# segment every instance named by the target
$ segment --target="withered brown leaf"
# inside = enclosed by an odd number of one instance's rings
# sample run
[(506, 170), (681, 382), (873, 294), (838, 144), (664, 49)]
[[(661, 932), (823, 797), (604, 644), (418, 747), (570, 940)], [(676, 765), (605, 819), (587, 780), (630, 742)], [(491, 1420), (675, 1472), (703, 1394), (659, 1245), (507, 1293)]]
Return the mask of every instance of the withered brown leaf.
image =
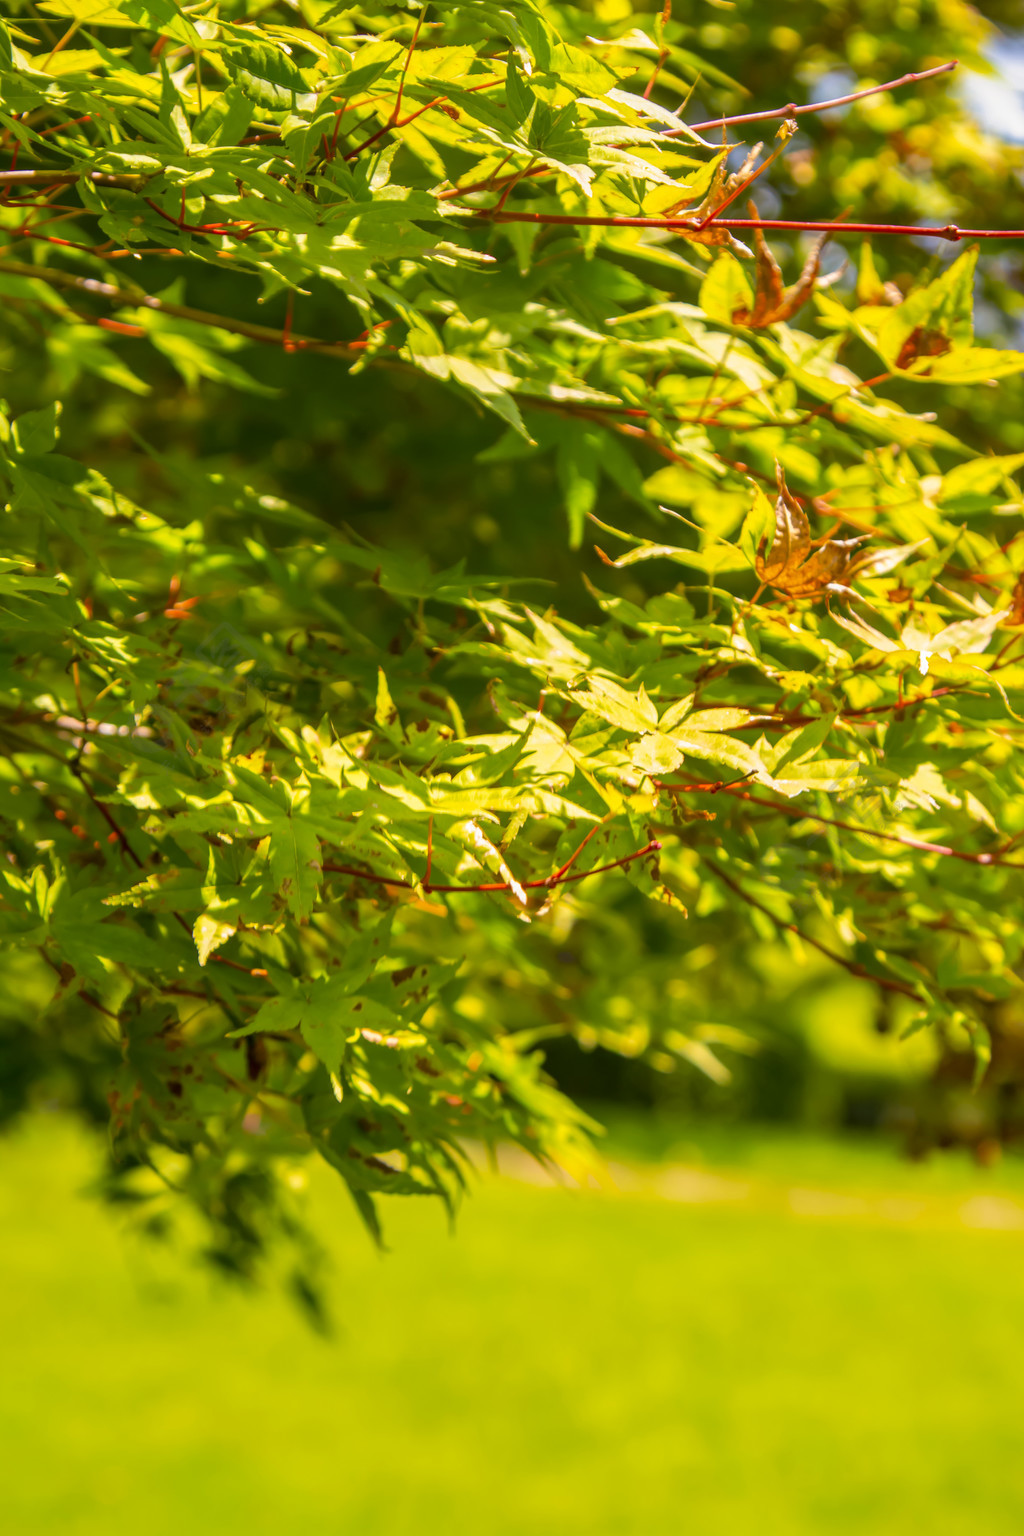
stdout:
[[(750, 259), (754, 253), (727, 229), (711, 221), (701, 228), (701, 223), (723, 204), (741, 186), (756, 164), (763, 146), (759, 142), (751, 150), (738, 170), (728, 173), (724, 157), (716, 167), (709, 189), (700, 204), (686, 211), (684, 215), (690, 227), (679, 231), (688, 241), (710, 247), (725, 247), (741, 258)], [(684, 203), (679, 203), (664, 211), (666, 216), (671, 216), (684, 207)]]
[[(756, 256), (756, 289), (752, 308), (740, 307), (733, 312), (733, 323), (757, 329), (791, 318), (812, 295), (820, 266), (820, 256), (828, 235), (822, 234), (811, 249), (797, 282), (787, 290), (784, 285), (781, 269), (761, 230), (753, 231)], [(748, 205), (751, 217), (758, 218), (757, 206), (752, 202)]]
[(776, 461), (776, 475), (779, 494), (775, 508), (775, 529), (771, 547), (766, 554), (764, 540), (755, 557), (755, 571), (760, 581), (794, 598), (815, 598), (821, 596), (832, 586), (846, 586), (856, 569), (855, 553), (866, 536), (843, 540), (812, 541), (807, 515), (788, 489), (782, 466)]

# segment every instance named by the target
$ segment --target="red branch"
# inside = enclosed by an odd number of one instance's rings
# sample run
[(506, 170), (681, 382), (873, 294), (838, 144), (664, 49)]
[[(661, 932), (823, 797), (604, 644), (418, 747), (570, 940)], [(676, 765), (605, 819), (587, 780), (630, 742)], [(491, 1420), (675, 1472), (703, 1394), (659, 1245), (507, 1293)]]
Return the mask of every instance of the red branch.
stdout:
[[(522, 889), (550, 889), (559, 885), (576, 882), (626, 865), (651, 853), (659, 851), (663, 845), (657, 840), (653, 840), (644, 847), (609, 863), (579, 872), (567, 873), (576, 855), (554, 875), (539, 879), (518, 882)], [(421, 888), (426, 893), (496, 893), (512, 891), (512, 885), (507, 881), (468, 885), (433, 883), (428, 878), (422, 882)], [(386, 886), (416, 889), (416, 882), (384, 876), (347, 865), (325, 862), (322, 866), (324, 873), (340, 873)], [(592, 831), (577, 850), (577, 855), (592, 835)]]
[[(450, 114), (455, 110), (446, 106), (447, 97), (439, 96), (410, 113), (404, 119), (399, 116), (405, 79), (404, 70), (395, 107), (387, 122), (342, 157), (345, 161), (353, 159), (391, 130), (404, 127), (431, 109), (437, 107)], [(467, 92), (476, 92), (504, 84), (501, 78), (466, 88)], [(410, 61), (407, 57), (406, 70)]]
[(414, 882), (400, 878), (383, 876), (373, 872), (333, 862), (323, 862), (322, 867), (323, 873), (342, 874), (385, 886), (401, 887), (410, 889), (414, 888)]
[(491, 175), (467, 186), (457, 186), (437, 194), (438, 201), (447, 200), (487, 190), (499, 190), (508, 184), (517, 180), (525, 180), (551, 174), (551, 168), (546, 162), (524, 170), (510, 173), (504, 177), (498, 178), (495, 172), (512, 157), (506, 156)]
[(821, 102), (802, 105), (790, 104), (783, 107), (724, 117), (669, 130), (665, 137), (680, 135), (688, 131), (699, 132), (714, 128), (774, 119), (786, 119), (833, 109), (876, 94), (950, 72), (957, 67), (959, 61), (955, 60), (917, 73), (908, 73), (898, 79), (887, 82), (846, 95)]
[(439, 96), (423, 106), (412, 112), (403, 118), (391, 118), (383, 125), (342, 157), (344, 161), (352, 160), (390, 131), (399, 128), (406, 126), (417, 118), (433, 108), (443, 104), (446, 100), (444, 96)]
[[(855, 233), (928, 237), (948, 240), (954, 243), (964, 239), (1024, 239), (1024, 229), (1005, 230), (964, 228), (951, 224), (941, 227), (824, 220), (746, 219), (715, 219), (714, 228), (745, 231), (768, 230), (803, 232)], [(500, 223), (519, 222), (547, 226), (641, 228), (677, 231), (697, 235), (706, 234), (706, 226), (702, 221), (691, 218), (536, 213), (494, 209), (458, 209), (459, 213)]]
[[(185, 221), (183, 214), (176, 218), (166, 213), (151, 199), (146, 197), (142, 200), (161, 218), (183, 232), (191, 233), (223, 235), (237, 240), (246, 240), (260, 227), (254, 223), (243, 224), (213, 223), (201, 225), (191, 225)], [(184, 194), (181, 202), (184, 208)]]

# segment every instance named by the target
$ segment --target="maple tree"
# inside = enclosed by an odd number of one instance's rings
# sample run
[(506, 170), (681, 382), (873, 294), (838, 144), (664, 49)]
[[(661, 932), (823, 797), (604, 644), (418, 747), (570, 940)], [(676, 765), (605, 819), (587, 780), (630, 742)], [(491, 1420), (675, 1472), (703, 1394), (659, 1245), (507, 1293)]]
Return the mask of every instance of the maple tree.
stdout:
[[(771, 998), (757, 947), (786, 945), (870, 983), (894, 1027), (969, 1045), (983, 1073), (994, 1028), (1021, 1013), (1019, 892), (1024, 814), (1018, 763), (1024, 593), (1019, 452), (986, 453), (962, 391), (1024, 373), (1024, 352), (974, 341), (976, 244), (898, 284), (883, 254), (930, 232), (959, 247), (960, 224), (846, 216), (840, 208), (760, 218), (767, 180), (805, 150), (795, 136), (829, 101), (695, 117), (694, 84), (736, 101), (736, 83), (691, 52), (670, 7), (438, 4), (427, 7), (45, 0), (14, 8), (3, 41), (0, 292), (7, 343), (48, 397), (4, 416), (1, 474), (7, 498), (0, 703), (3, 928), (11, 1113), (45, 1083), (112, 1128), (111, 1195), (143, 1201), (159, 1225), (182, 1194), (204, 1215), (215, 1260), (248, 1274), (276, 1234), (293, 1242), (296, 1287), (313, 1304), (313, 1246), (292, 1205), (296, 1162), (314, 1151), (335, 1167), (374, 1232), (380, 1193), (456, 1196), (464, 1181), (464, 1139), (511, 1139), (569, 1167), (586, 1161), (590, 1123), (546, 1078), (538, 1044), (563, 1035), (722, 1081), (751, 1038), (738, 1025), (753, 995)], [(503, 569), (475, 577), (412, 527), (390, 548), (300, 504), (244, 463), (198, 455), (152, 413), (108, 449), (92, 403), (168, 398), (173, 369), (187, 398), (260, 401), (315, 418), (303, 371), (324, 362), (398, 421), (446, 391), (482, 434), (485, 472), (548, 474), (567, 518), (558, 561), (579, 564), (587, 591), (556, 605), (515, 543)], [(950, 125), (947, 59), (839, 95), (868, 114), (903, 91)], [(770, 233), (820, 233), (788, 284)], [(852, 235), (853, 266), (822, 274), (823, 243)], [(770, 155), (745, 135), (778, 132)], [(989, 243), (1024, 231), (974, 228)]]

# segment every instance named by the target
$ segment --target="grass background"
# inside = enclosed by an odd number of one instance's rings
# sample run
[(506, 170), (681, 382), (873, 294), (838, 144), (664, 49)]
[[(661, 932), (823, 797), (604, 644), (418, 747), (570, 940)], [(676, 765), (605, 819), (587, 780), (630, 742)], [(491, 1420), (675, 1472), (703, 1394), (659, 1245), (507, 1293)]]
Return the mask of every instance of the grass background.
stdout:
[[(564, 1191), (487, 1177), (463, 1211), (455, 1239), (428, 1203), (388, 1210), (389, 1255), (373, 1253), (329, 1174), (312, 1185), (319, 1227), (337, 1256), (332, 1298), (342, 1331), (324, 1344), (277, 1295), (244, 1296), (124, 1237), (110, 1217), (76, 1192), (91, 1174), (91, 1152), (68, 1125), (53, 1117), (33, 1121), (0, 1147), (3, 1314), (0, 1427), (7, 1469), (0, 1485), (3, 1528), (14, 1536), (121, 1536), (143, 1530), (149, 1536), (434, 1536), (643, 1536), (842, 1533), (1018, 1536), (1024, 1525), (1024, 1231), (1024, 1176), (1011, 1165), (984, 1172), (957, 1158), (912, 1167), (881, 1147), (754, 1134), (705, 1133), (697, 1142), (623, 1120), (613, 1130), (613, 1153), (632, 1165), (631, 1194)], [(704, 1166), (697, 1180), (665, 1171), (658, 1159)]]

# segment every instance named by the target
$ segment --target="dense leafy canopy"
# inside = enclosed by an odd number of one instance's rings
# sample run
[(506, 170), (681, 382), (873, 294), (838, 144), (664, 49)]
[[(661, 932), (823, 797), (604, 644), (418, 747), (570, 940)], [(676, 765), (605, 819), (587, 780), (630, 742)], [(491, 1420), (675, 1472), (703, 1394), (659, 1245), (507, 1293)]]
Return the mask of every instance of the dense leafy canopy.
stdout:
[[(377, 1193), (456, 1193), (466, 1138), (512, 1138), (561, 1162), (584, 1156), (586, 1120), (545, 1079), (537, 1044), (560, 1034), (722, 1081), (783, 968), (857, 978), (898, 1031), (930, 1029), (986, 1066), (992, 1030), (1020, 1013), (1021, 730), (1024, 606), (1020, 439), (989, 432), (991, 381), (1016, 390), (1024, 353), (974, 338), (977, 244), (932, 261), (907, 237), (849, 238), (850, 265), (822, 274), (821, 243), (772, 247), (757, 212), (819, 224), (852, 203), (857, 222), (1005, 222), (1014, 158), (965, 120), (938, 67), (954, 49), (979, 65), (985, 25), (957, 0), (932, 8), (915, 58), (891, 7), (860, 4), (856, 26), (812, 5), (806, 34), (764, 19), (703, 25), (611, 0), (588, 6), (435, 2), (429, 6), (38, 0), (4, 29), (1, 120), (14, 162), (0, 194), (5, 345), (33, 376), (2, 432), (6, 525), (0, 714), (8, 1114), (44, 1082), (112, 1121), (111, 1193), (141, 1199), (161, 1184), (189, 1195), (211, 1222), (215, 1257), (248, 1272), (275, 1227), (305, 1243), (289, 1200), (292, 1161), (315, 1149), (338, 1170), (374, 1230)], [(331, 494), (281, 494), (238, 421), (300, 445), (349, 416), (339, 478), (436, 455), (453, 496), (492, 485), (495, 503), (468, 507), (490, 575), (444, 559), (470, 535), (445, 523), (438, 479), (408, 486), (409, 515), (385, 549), (372, 526), (346, 527)], [(729, 25), (761, 92), (767, 51), (799, 68), (785, 90), (799, 101), (844, 49), (857, 91), (907, 69), (932, 76), (821, 119), (788, 112), (722, 131), (715, 118), (751, 107), (717, 58)], [(542, 581), (578, 566), (585, 580), (560, 601)], [(1015, 269), (1000, 256), (987, 279), (998, 302)], [(213, 457), (194, 451), (198, 428), (226, 434)]]

